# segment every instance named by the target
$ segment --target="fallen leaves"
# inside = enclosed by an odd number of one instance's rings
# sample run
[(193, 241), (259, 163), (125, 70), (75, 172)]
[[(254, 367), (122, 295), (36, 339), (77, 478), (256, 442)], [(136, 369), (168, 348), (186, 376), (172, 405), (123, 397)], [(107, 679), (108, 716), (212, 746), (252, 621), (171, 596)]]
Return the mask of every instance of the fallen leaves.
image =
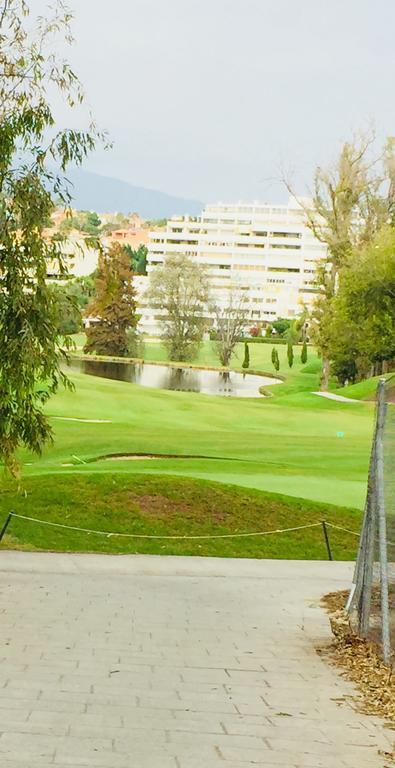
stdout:
[[(348, 615), (344, 609), (345, 602), (348, 595), (347, 591), (328, 594), (323, 598), (323, 602), (328, 611), (334, 639), (330, 646), (319, 650), (320, 655), (324, 655), (334, 664), (343, 670), (342, 674), (349, 680), (356, 684), (360, 695), (353, 700), (358, 710), (366, 714), (379, 716), (386, 721), (385, 726), (395, 730), (395, 668), (384, 665), (378, 654), (375, 644), (364, 639), (357, 637), (351, 629)], [(381, 755), (388, 761), (395, 763), (395, 751)]]

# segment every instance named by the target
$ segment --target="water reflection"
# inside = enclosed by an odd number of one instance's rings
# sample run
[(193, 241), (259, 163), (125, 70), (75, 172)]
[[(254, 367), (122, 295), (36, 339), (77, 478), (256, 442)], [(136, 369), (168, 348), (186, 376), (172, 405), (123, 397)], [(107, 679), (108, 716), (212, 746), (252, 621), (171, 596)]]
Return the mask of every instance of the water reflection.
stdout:
[(165, 365), (155, 365), (147, 363), (132, 363), (106, 362), (94, 360), (84, 360), (72, 359), (70, 365), (72, 369), (91, 375), (117, 380), (130, 382), (144, 386), (166, 390), (187, 391), (220, 396), (249, 397), (259, 397), (259, 388), (266, 385), (272, 385), (280, 381), (272, 378), (240, 373), (176, 367)]

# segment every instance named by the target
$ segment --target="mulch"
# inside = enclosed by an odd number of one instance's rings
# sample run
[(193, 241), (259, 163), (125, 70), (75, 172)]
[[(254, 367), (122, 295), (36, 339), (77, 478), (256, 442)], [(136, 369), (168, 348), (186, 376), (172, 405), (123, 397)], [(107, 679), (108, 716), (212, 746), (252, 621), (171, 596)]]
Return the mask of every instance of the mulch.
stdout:
[[(374, 643), (358, 637), (351, 629), (349, 617), (344, 608), (348, 593), (347, 591), (328, 593), (323, 597), (322, 602), (328, 611), (333, 635), (333, 640), (329, 647), (317, 649), (319, 654), (326, 657), (330, 662), (342, 670), (341, 674), (356, 685), (358, 692), (353, 701), (355, 707), (362, 713), (377, 716), (383, 719), (385, 727), (395, 731), (395, 656), (392, 667), (385, 666), (380, 657), (378, 647)], [(379, 754), (386, 760), (386, 765), (395, 765), (395, 740), (394, 751)]]

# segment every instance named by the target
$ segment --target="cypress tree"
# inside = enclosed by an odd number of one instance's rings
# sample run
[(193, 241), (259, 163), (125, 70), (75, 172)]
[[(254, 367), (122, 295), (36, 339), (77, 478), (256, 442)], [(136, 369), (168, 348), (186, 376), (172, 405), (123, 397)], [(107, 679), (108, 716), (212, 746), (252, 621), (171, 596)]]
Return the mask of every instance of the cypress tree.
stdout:
[(276, 357), (277, 351), (275, 347), (272, 348), (271, 358), (272, 364), (275, 366)]
[(244, 347), (244, 360), (242, 366), (243, 369), (248, 369), (249, 367), (249, 348), (247, 342), (245, 342)]
[(290, 368), (293, 366), (294, 356), (292, 343), (288, 343), (287, 346), (287, 352), (288, 364)]
[(303, 343), (301, 354), (301, 360), (302, 364), (305, 364), (307, 361), (308, 357), (306, 340), (304, 340)]
[(274, 349), (275, 354), (274, 365), (276, 371), (278, 372), (280, 368), (280, 362), (278, 353), (277, 349)]

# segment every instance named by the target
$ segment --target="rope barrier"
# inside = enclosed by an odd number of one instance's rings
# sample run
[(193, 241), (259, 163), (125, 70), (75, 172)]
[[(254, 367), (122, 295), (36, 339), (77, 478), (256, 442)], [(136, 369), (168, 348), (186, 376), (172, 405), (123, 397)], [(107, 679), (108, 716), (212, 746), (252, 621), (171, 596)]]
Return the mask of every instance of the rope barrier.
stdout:
[(321, 523), (315, 523), (283, 529), (277, 529), (269, 531), (265, 531), (245, 533), (206, 535), (189, 535), (191, 536), (179, 535), (170, 536), (162, 535), (152, 535), (102, 531), (57, 523), (14, 513), (12, 512), (9, 516), (44, 525), (87, 533), (105, 536), (109, 538), (115, 536), (120, 537), (146, 539), (177, 540), (194, 540), (215, 539), (238, 538), (261, 536), (277, 534), (296, 531), (321, 526)]
[(343, 531), (358, 537), (360, 536), (360, 533), (338, 525), (336, 525), (330, 522), (326, 521), (326, 525), (335, 529)]
[[(326, 525), (333, 528), (346, 532), (355, 536), (360, 537), (360, 533), (341, 526), (336, 525), (327, 521), (326, 520)], [(395, 542), (389, 541), (387, 541), (387, 546), (395, 547)]]

